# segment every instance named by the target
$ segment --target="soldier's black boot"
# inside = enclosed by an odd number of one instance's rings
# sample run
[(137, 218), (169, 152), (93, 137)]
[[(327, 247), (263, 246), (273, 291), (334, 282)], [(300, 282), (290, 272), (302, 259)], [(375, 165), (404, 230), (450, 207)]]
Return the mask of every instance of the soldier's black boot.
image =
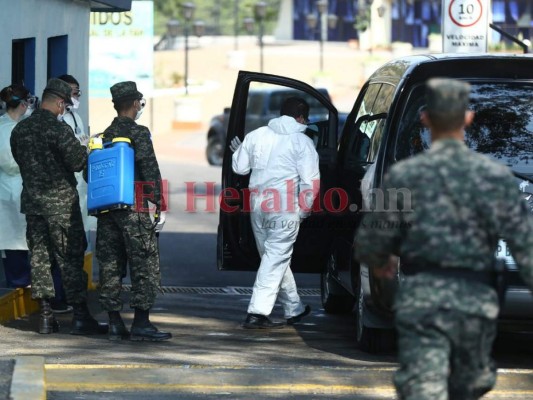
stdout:
[(77, 304), (73, 304), (73, 317), (72, 321), (70, 334), (75, 335), (83, 335), (106, 334), (108, 331), (108, 325), (104, 323), (100, 323), (93, 318), (88, 309), (87, 304), (84, 302)]
[(40, 308), (39, 331), (40, 334), (49, 334), (53, 332), (59, 332), (59, 324), (55, 318), (53, 314), (49, 300), (45, 299), (40, 299), (39, 302)]
[(109, 319), (109, 326), (108, 339), (112, 341), (116, 341), (128, 338), (130, 334), (125, 325), (123, 321), (119, 312), (117, 311), (108, 311)]
[(171, 333), (167, 332), (159, 331), (149, 320), (149, 310), (143, 310), (135, 308), (134, 320), (132, 324), (130, 335), (130, 340), (135, 341), (163, 341), (168, 340), (172, 337)]

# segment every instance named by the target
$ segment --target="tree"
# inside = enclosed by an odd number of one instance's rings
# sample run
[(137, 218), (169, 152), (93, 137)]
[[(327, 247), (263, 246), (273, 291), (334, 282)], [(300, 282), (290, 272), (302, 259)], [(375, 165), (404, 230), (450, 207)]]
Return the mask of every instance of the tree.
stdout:
[[(235, 6), (238, 5), (237, 21), (240, 33), (244, 33), (243, 22), (244, 17), (253, 17), (253, 8), (257, 0), (194, 0), (190, 1), (196, 5), (194, 19), (200, 19), (204, 21), (206, 25), (206, 34), (212, 34), (233, 35), (235, 23)], [(174, 18), (183, 23), (180, 8), (181, 4), (188, 2), (187, 0), (153, 0), (154, 4), (154, 18), (155, 34), (160, 35), (164, 34), (166, 30), (166, 24), (170, 18)], [(273, 31), (276, 22), (281, 0), (269, 0), (268, 4), (265, 29), (267, 33)]]

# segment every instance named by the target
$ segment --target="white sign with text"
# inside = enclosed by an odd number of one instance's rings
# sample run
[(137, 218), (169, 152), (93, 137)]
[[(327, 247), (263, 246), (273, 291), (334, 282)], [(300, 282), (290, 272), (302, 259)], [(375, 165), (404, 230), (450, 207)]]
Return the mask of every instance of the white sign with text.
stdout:
[(483, 53), (487, 52), (488, 31), (489, 27), (488, 18), (490, 4), (490, 0), (444, 0), (442, 13), (443, 19), (443, 52), (448, 53)]
[(89, 87), (90, 97), (111, 98), (109, 88), (114, 84), (121, 81), (135, 81), (139, 91), (149, 97), (153, 89), (153, 24), (154, 6), (152, 1), (133, 1), (131, 11), (121, 12), (92, 12), (90, 18)]

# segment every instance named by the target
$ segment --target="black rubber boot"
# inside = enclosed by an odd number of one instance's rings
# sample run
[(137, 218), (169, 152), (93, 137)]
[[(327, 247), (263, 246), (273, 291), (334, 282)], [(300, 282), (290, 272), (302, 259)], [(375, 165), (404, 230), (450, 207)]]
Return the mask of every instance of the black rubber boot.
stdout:
[(108, 339), (112, 341), (116, 341), (126, 339), (130, 336), (130, 334), (125, 325), (123, 321), (119, 312), (117, 311), (108, 311), (109, 319), (109, 326)]
[(88, 309), (87, 304), (84, 302), (77, 304), (73, 304), (73, 317), (72, 321), (70, 334), (75, 335), (85, 335), (106, 334), (108, 331), (108, 325), (104, 323), (100, 323), (93, 318)]
[(49, 334), (53, 332), (59, 332), (59, 324), (55, 318), (53, 314), (49, 300), (45, 299), (40, 299), (39, 302), (40, 308), (39, 331), (40, 334)]
[(134, 320), (131, 329), (130, 340), (135, 341), (163, 341), (171, 339), (172, 335), (168, 332), (159, 331), (149, 320), (149, 310), (143, 310), (135, 308)]

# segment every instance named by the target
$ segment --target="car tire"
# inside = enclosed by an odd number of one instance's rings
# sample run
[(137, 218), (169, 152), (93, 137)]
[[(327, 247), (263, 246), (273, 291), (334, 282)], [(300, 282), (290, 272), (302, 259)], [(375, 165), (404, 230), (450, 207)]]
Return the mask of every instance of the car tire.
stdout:
[(356, 311), (356, 343), (359, 350), (372, 354), (377, 354), (390, 352), (395, 350), (396, 345), (396, 336), (394, 330), (390, 329), (386, 329), (374, 328), (366, 326), (364, 322), (366, 312), (367, 312), (364, 300), (364, 295), (359, 278), (359, 282), (356, 293), (357, 294)]
[(326, 313), (333, 314), (341, 314), (350, 313), (353, 309), (355, 302), (355, 298), (334, 279), (332, 273), (336, 263), (336, 257), (334, 253), (332, 253), (328, 261), (328, 265), (326, 266), (325, 271), (321, 273), (321, 297), (322, 305)]
[(208, 139), (206, 151), (206, 157), (209, 164), (215, 166), (221, 166), (223, 162), (224, 150), (224, 146), (216, 137), (212, 137)]

